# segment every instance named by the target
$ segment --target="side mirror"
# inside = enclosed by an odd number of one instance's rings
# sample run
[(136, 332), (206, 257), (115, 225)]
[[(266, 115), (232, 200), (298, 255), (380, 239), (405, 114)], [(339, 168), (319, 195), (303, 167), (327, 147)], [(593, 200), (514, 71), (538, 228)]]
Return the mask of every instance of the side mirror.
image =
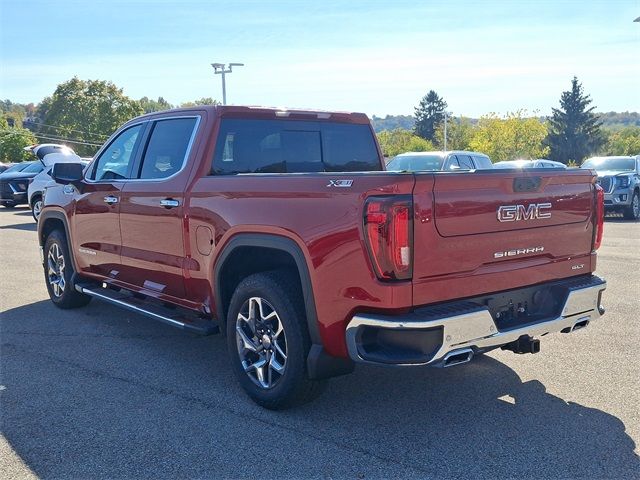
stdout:
[(55, 182), (63, 185), (72, 184), (78, 184), (83, 179), (84, 165), (80, 163), (57, 163), (53, 165), (51, 176)]

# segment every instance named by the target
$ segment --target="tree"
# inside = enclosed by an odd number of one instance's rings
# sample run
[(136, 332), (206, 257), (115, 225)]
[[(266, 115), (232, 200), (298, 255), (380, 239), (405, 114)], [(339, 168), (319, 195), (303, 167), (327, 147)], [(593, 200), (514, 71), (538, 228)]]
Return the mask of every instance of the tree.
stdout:
[[(450, 117), (447, 122), (447, 149), (452, 150), (467, 150), (471, 147), (469, 146), (474, 134), (474, 128), (469, 118), (463, 117)], [(435, 139), (435, 144), (440, 149), (444, 148), (444, 121), (436, 129), (434, 137)]]
[(198, 99), (191, 102), (185, 102), (181, 104), (181, 107), (190, 107), (202, 105), (220, 105), (222, 104), (218, 101), (210, 97), (205, 97)]
[(8, 127), (6, 121), (0, 120), (0, 162), (20, 162), (29, 158), (30, 154), (24, 150), (24, 147), (37, 143), (36, 139), (32, 132), (23, 128), (16, 128)]
[(393, 157), (399, 154), (412, 151), (431, 151), (435, 149), (431, 142), (415, 135), (410, 130), (397, 129), (392, 130), (386, 130), (377, 134), (378, 141), (385, 157)]
[(585, 95), (582, 86), (578, 81), (577, 77), (573, 77), (571, 90), (562, 92), (560, 100), (560, 109), (553, 109), (553, 114), (549, 122), (549, 133), (545, 143), (550, 147), (550, 158), (566, 164), (571, 160), (581, 162), (584, 158), (597, 151), (604, 142), (601, 131), (601, 123), (594, 111), (596, 107), (588, 107), (592, 102), (589, 95)]
[(640, 127), (636, 126), (630, 126), (610, 134), (608, 140), (606, 148), (606, 155), (640, 155)]
[(414, 129), (414, 134), (426, 140), (433, 141), (436, 128), (444, 119), (444, 113), (448, 105), (435, 91), (431, 90), (421, 100), (418, 107), (415, 108), (415, 115), (416, 119)]
[(59, 85), (51, 97), (44, 100), (38, 110), (43, 115), (43, 123), (51, 126), (40, 128), (38, 133), (51, 137), (58, 137), (93, 144), (73, 143), (74, 150), (81, 155), (92, 155), (103, 142), (121, 125), (132, 118), (144, 113), (140, 103), (124, 95), (123, 91), (110, 82), (95, 80), (81, 80), (76, 77)]
[(536, 117), (526, 117), (526, 111), (518, 111), (508, 114), (505, 118), (501, 118), (494, 114), (481, 117), (469, 143), (469, 149), (487, 154), (494, 162), (503, 160), (544, 158), (548, 153), (549, 149), (543, 143), (547, 133), (547, 126)]
[(145, 96), (139, 100), (140, 105), (144, 112), (145, 113), (149, 113), (166, 110), (174, 108), (171, 104), (162, 97), (160, 97), (156, 100), (150, 99)]

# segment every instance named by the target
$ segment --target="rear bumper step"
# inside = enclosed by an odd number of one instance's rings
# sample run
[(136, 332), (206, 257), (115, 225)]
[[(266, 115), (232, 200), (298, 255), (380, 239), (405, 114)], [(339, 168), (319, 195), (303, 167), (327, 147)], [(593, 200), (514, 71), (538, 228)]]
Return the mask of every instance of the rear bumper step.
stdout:
[[(551, 315), (541, 318), (533, 316), (529, 319), (525, 318), (508, 327), (499, 320), (501, 314), (493, 306), (492, 299), (499, 295), (503, 297), (522, 295), (525, 289), (486, 296), (472, 301), (452, 302), (418, 309), (406, 315), (397, 316), (372, 314), (358, 314), (353, 317), (346, 328), (346, 341), (350, 357), (355, 361), (362, 363), (396, 365), (429, 365), (446, 367), (468, 362), (478, 353), (503, 346), (518, 353), (537, 353), (540, 343), (532, 338), (555, 332), (571, 332), (584, 327), (605, 313), (600, 301), (602, 293), (606, 288), (606, 282), (597, 276), (576, 278), (533, 287), (533, 296), (536, 290), (553, 293), (549, 301), (555, 306)], [(525, 338), (530, 342), (526, 348), (518, 346)]]
[(94, 284), (76, 284), (75, 288), (80, 292), (136, 313), (138, 313), (162, 322), (177, 328), (203, 335), (207, 335), (219, 333), (219, 326), (211, 320), (201, 318), (194, 312), (177, 307), (175, 309), (165, 307), (153, 300), (134, 297), (133, 295), (125, 291), (116, 291), (109, 288), (104, 288)]

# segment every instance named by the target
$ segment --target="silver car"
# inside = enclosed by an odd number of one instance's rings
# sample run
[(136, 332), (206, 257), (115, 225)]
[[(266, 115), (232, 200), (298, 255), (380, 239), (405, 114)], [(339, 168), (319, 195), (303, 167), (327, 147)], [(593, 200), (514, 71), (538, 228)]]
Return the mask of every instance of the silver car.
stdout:
[(605, 194), (604, 199), (605, 211), (622, 212), (625, 219), (636, 220), (640, 219), (640, 157), (624, 156), (609, 156), (607, 157), (594, 157), (586, 160), (580, 168), (595, 170), (598, 176), (597, 181), (603, 189)]
[(497, 162), (493, 164), (493, 168), (500, 168), (504, 169), (513, 168), (517, 169), (526, 168), (554, 168), (567, 169), (566, 165), (562, 163), (546, 159), (538, 159), (530, 160), (518, 159), (520, 160), (503, 161)]
[(486, 155), (478, 152), (460, 151), (437, 151), (433, 152), (409, 152), (398, 155), (389, 162), (385, 168), (389, 171), (448, 171), (465, 170), (492, 169), (492, 164), (490, 158)]

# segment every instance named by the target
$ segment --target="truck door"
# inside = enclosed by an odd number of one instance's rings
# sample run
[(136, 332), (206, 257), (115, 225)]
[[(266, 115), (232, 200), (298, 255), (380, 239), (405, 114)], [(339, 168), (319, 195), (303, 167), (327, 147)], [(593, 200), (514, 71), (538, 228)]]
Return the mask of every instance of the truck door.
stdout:
[(121, 194), (120, 211), (120, 221), (122, 240), (121, 257), (122, 261), (120, 279), (129, 284), (143, 289), (160, 298), (164, 295), (175, 298), (185, 298), (183, 270), (186, 255), (184, 242), (186, 224), (184, 203), (186, 186), (192, 164), (188, 162), (200, 118), (192, 114), (157, 119), (151, 123), (145, 143), (141, 148), (142, 152), (134, 168), (133, 178), (125, 184)]
[(121, 241), (119, 215), (122, 189), (126, 181), (131, 175), (133, 165), (146, 124), (141, 123), (129, 127), (120, 132), (102, 151), (93, 163), (86, 175), (82, 187), (82, 191), (78, 193), (74, 213), (71, 220), (73, 228), (72, 236), (74, 255), (80, 271), (117, 279), (120, 268), (120, 255)]

